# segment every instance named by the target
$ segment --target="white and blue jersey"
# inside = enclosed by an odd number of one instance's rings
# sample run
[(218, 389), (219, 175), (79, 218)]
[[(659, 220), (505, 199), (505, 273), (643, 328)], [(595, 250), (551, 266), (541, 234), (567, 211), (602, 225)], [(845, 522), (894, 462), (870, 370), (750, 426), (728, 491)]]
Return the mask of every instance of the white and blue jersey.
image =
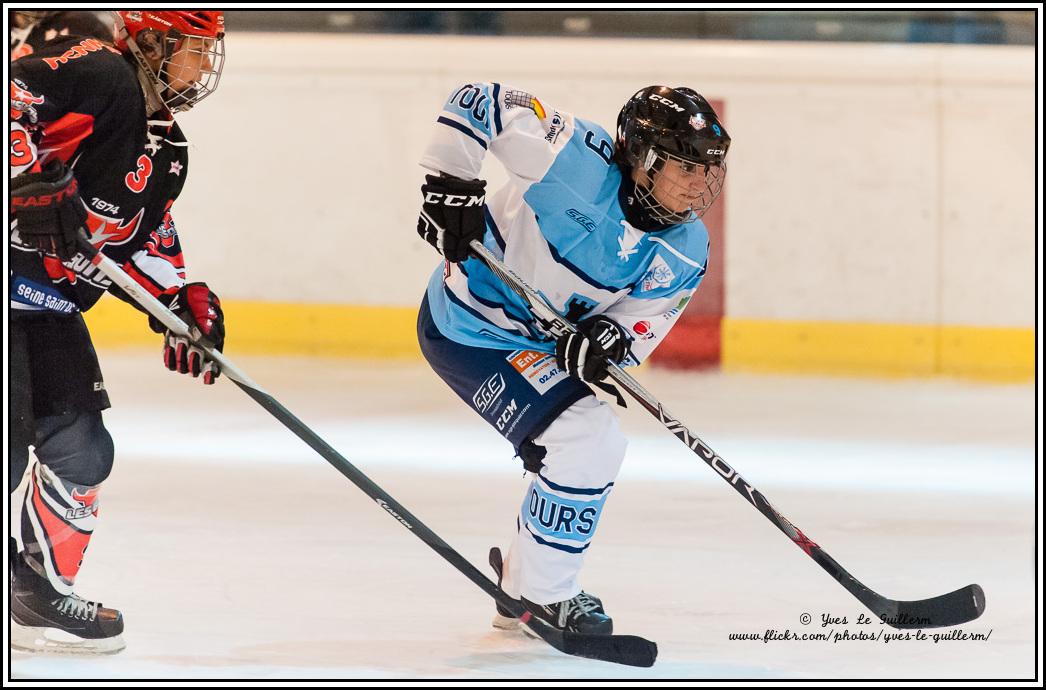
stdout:
[[(510, 182), (487, 199), (485, 245), (571, 321), (601, 313), (619, 323), (632, 338), (627, 366), (642, 362), (668, 333), (704, 275), (709, 254), (708, 233), (700, 220), (645, 233), (628, 224), (619, 195), (623, 171), (613, 159), (614, 138), (599, 125), (560, 111), (519, 90), (498, 83), (475, 83), (462, 86), (449, 97), (437, 119), (432, 139), (421, 161), (422, 167), (467, 179), (477, 179), (488, 150), (508, 170)], [(554, 353), (554, 341), (541, 331), (522, 300), (477, 259), (471, 258), (460, 264), (445, 264), (433, 274), (426, 292), (434, 324), (445, 337), (466, 346)]]

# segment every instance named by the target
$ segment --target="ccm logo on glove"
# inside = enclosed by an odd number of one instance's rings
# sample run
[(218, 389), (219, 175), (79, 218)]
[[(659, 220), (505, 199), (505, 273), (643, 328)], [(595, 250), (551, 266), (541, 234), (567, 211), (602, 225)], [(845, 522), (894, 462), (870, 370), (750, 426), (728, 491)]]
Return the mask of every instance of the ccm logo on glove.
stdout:
[(423, 199), (422, 211), (419, 216), (417, 232), (451, 263), (457, 263), (469, 258), (471, 240), (482, 240), (486, 230), (484, 216), (485, 194), (485, 180), (464, 180), (457, 177), (426, 175), (426, 182), (421, 188)]
[(601, 381), (607, 377), (609, 363), (619, 364), (625, 357), (628, 351), (627, 338), (622, 328), (611, 319), (601, 316), (596, 316), (577, 322), (577, 332), (564, 334), (557, 339), (556, 348), (557, 365), (571, 375), (592, 383)]
[(433, 204), (440, 203), (445, 206), (457, 207), (482, 206), (485, 202), (485, 195), (481, 196), (473, 196), (451, 195), (431, 191), (426, 193), (424, 203), (429, 204)]

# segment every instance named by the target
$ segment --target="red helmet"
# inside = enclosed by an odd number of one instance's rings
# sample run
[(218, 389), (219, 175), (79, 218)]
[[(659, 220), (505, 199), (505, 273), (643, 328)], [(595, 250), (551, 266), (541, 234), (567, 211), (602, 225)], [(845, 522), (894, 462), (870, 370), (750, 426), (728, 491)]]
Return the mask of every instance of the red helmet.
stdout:
[(125, 27), (116, 45), (119, 49), (131, 52), (154, 86), (161, 101), (172, 112), (185, 111), (213, 92), (217, 87), (224, 59), (224, 13), (220, 11), (151, 11), (140, 10), (136, 11), (117, 11)]

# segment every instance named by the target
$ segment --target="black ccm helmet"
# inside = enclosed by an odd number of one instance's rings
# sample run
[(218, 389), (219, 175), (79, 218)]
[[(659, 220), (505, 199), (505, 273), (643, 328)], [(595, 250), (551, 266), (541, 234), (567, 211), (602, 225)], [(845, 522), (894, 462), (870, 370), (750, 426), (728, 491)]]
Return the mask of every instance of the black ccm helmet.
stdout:
[[(731, 140), (708, 101), (693, 89), (682, 87), (650, 86), (639, 91), (624, 105), (618, 117), (617, 128), (616, 157), (622, 164), (647, 171), (650, 180), (646, 186), (637, 184), (636, 190), (637, 200), (659, 221), (672, 224), (693, 221), (702, 216), (711, 206), (722, 190), (726, 172), (725, 159)], [(702, 165), (705, 178), (705, 190), (687, 211), (674, 212), (657, 201), (652, 193), (656, 175), (672, 159), (679, 161), (684, 171)]]

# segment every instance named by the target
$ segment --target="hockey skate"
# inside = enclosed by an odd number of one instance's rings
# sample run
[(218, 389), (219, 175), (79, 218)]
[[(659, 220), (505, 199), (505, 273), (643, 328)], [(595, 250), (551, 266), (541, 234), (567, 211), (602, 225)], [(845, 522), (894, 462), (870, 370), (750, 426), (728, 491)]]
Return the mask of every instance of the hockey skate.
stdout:
[[(613, 631), (612, 619), (606, 614), (599, 599), (583, 591), (573, 598), (552, 604), (538, 605), (522, 597), (521, 601), (527, 610), (553, 627), (568, 632), (597, 635), (611, 635)], [(534, 636), (525, 625), (522, 630), (529, 635)]]
[[(526, 610), (555, 628), (566, 631), (585, 634), (608, 635), (612, 634), (613, 628), (612, 619), (605, 614), (600, 598), (582, 592), (573, 598), (560, 602), (544, 605), (536, 604), (521, 597), (521, 602)], [(495, 616), (492, 622), (493, 627), (503, 630), (513, 630), (519, 627), (519, 620), (498, 604)], [(498, 586), (501, 586), (503, 567), (501, 551), (497, 547), (490, 549), (489, 562), (498, 576)], [(529, 635), (535, 637), (526, 625), (522, 630)]]
[(84, 654), (105, 654), (118, 652), (124, 648), (122, 614), (117, 610), (103, 607), (101, 603), (87, 601), (74, 594), (63, 595), (56, 591), (46, 579), (36, 574), (19, 554), (12, 559), (10, 611), (11, 629), (10, 645), (12, 649), (30, 652), (50, 652)]

